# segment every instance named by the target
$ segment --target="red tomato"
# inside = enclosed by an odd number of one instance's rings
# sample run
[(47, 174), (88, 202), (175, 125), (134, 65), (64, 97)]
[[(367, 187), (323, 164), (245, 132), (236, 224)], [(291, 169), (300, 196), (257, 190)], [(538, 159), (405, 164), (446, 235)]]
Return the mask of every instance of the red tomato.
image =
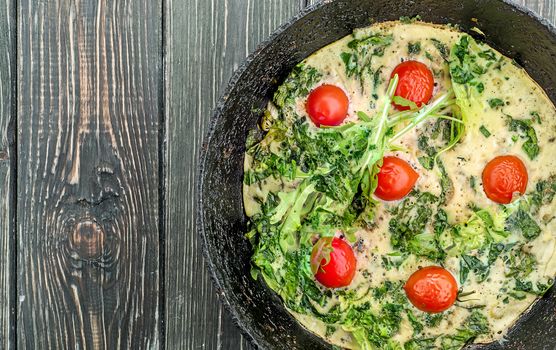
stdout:
[(383, 164), (378, 175), (378, 184), (374, 194), (381, 199), (387, 201), (397, 200), (402, 198), (408, 194), (415, 184), (419, 176), (417, 172), (405, 161), (397, 157), (391, 156), (383, 157)]
[(315, 125), (336, 126), (342, 123), (347, 116), (349, 101), (347, 96), (343, 90), (337, 86), (324, 84), (318, 87), (309, 94), (306, 104), (306, 111)]
[(404, 289), (408, 298), (413, 305), (420, 310), (430, 313), (438, 313), (444, 311), (453, 305), (457, 297), (458, 290), (458, 286), (456, 281), (452, 274), (444, 268), (436, 266), (429, 266), (416, 271), (409, 278), (404, 286)]
[[(395, 92), (395, 96), (399, 96), (416, 103), (420, 107), (421, 105), (426, 103), (431, 99), (434, 86), (434, 79), (431, 71), (426, 65), (420, 62), (411, 60), (400, 63), (393, 71), (391, 77), (398, 73), (398, 84)], [(407, 110), (409, 107), (393, 104), (399, 110)]]
[(506, 204), (510, 203), (514, 194), (517, 193), (524, 194), (527, 186), (528, 178), (527, 170), (524, 164), (518, 157), (510, 155), (496, 157), (488, 162), (484, 169), (482, 174), (483, 188), (487, 197), (497, 203)]
[[(328, 288), (338, 288), (347, 286), (351, 283), (356, 271), (356, 259), (353, 251), (350, 245), (340, 238), (334, 237), (331, 242), (331, 248), (325, 253), (326, 248), (323, 249), (321, 242), (327, 238), (322, 238), (314, 247), (311, 256), (311, 261), (320, 261), (315, 277), (321, 284)], [(327, 263), (327, 256), (329, 252), (329, 258)], [(330, 237), (327, 242), (330, 244)]]

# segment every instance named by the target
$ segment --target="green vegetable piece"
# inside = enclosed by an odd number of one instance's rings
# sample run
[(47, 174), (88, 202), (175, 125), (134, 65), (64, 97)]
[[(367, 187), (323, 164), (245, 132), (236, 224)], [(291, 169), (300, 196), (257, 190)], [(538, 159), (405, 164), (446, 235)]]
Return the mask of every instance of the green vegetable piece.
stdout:
[(483, 314), (483, 313), (477, 310), (473, 310), (470, 315), (457, 330), (456, 334), (443, 336), (441, 340), (442, 350), (454, 349), (453, 350), (462, 348), (469, 340), (478, 336), (479, 335), (488, 333), (489, 328), (487, 318)]
[(467, 279), (469, 272), (473, 272), (476, 276), (479, 283), (485, 280), (488, 275), (489, 271), (489, 265), (485, 264), (479, 259), (475, 256), (467, 255), (464, 254), (460, 260), (460, 283), (464, 284)]
[(533, 218), (526, 212), (520, 208), (509, 216), (506, 221), (506, 230), (512, 232), (516, 232), (522, 234), (526, 239), (531, 240), (539, 236), (541, 232), (540, 228)]
[(488, 103), (491, 109), (496, 109), (505, 105), (505, 102), (502, 100), (498, 98), (488, 99)]
[(522, 146), (523, 151), (526, 153), (531, 160), (535, 159), (539, 155), (540, 149), (538, 145), (538, 141), (535, 129), (532, 125), (533, 120), (519, 119), (514, 119), (508, 116), (508, 122), (509, 130), (513, 132), (517, 132), (525, 141)]
[(436, 47), (440, 54), (442, 58), (446, 61), (448, 61), (449, 55), (449, 51), (447, 46), (443, 43), (437, 39), (433, 38), (429, 39), (432, 41), (434, 46)]
[(321, 78), (322, 74), (313, 67), (307, 66), (302, 63), (296, 65), (284, 82), (278, 89), (274, 95), (274, 102), (278, 107), (283, 108), (288, 105), (293, 105), (296, 98), (308, 95), (311, 89)]
[(409, 42), (408, 45), (408, 54), (411, 55), (419, 54), (421, 51), (421, 43), (419, 42)]
[(480, 131), (485, 137), (486, 138), (490, 137), (491, 135), (490, 131), (483, 125), (481, 125), (479, 129)]

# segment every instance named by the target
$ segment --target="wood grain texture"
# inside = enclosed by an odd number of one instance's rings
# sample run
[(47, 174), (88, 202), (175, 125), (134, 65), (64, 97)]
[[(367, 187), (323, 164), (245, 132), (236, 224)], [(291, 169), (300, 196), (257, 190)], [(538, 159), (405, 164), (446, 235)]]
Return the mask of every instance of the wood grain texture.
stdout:
[(0, 55), (0, 349), (6, 349), (13, 348), (13, 342), (14, 336), (12, 327), (13, 316), (10, 310), (16, 305), (12, 305), (12, 294), (15, 288), (12, 284), (14, 277), (12, 273), (13, 268), (14, 244), (13, 234), (15, 209), (11, 204), (13, 193), (14, 177), (12, 173), (14, 158), (14, 140), (12, 98), (12, 75), (15, 65), (15, 53), (13, 49), (15, 31), (14, 4), (11, 0), (0, 0), (0, 52), (4, 53)]
[(147, 0), (60, 0), (44, 1), (20, 0), (18, 6), (18, 216), (18, 316), (17, 323), (18, 349), (157, 349), (160, 340), (159, 291), (158, 167), (161, 70), (162, 11), (161, 2)]
[(204, 262), (195, 227), (195, 215), (194, 186), (198, 151), (214, 106), (233, 72), (250, 52), (277, 27), (300, 10), (305, 2), (300, 0), (181, 0), (166, 0), (167, 93), (166, 102), (167, 122), (167, 168), (166, 199), (167, 203), (166, 222), (166, 322), (166, 349), (239, 349), (248, 347), (226, 312), (218, 302)]
[[(319, 0), (296, 1), (292, 0), (244, 0), (240, 1), (224, 0), (189, 0), (184, 2), (179, 0), (167, 0), (167, 92), (166, 107), (168, 124), (167, 185), (167, 202), (166, 225), (167, 229), (166, 264), (166, 343), (168, 349), (247, 349), (252, 347), (241, 336), (215, 297), (208, 273), (205, 268), (194, 222), (195, 213), (194, 186), (197, 163), (196, 156), (213, 108), (231, 74), (239, 65), (244, 57), (275, 28), (303, 7), (319, 2)], [(552, 22), (556, 23), (556, 0), (521, 0), (517, 2), (526, 6)]]

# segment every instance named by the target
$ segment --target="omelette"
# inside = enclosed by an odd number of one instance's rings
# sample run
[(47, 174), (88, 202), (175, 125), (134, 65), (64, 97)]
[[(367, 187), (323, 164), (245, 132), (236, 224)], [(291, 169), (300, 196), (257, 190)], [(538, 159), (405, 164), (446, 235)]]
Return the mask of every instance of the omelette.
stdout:
[(408, 19), (375, 24), (359, 30), (321, 49), (296, 65), (274, 94), (262, 116), (259, 127), (247, 135), (243, 193), (245, 211), (250, 223), (246, 237), (253, 243), (252, 277), (261, 278), (280, 298), (297, 321), (335, 347), (349, 349), (459, 349), (470, 343), (502, 342), (507, 331), (524, 312), (552, 286), (556, 272), (556, 229), (554, 199), (556, 191), (556, 115), (554, 106), (544, 92), (516, 62), (454, 26), (438, 25)]

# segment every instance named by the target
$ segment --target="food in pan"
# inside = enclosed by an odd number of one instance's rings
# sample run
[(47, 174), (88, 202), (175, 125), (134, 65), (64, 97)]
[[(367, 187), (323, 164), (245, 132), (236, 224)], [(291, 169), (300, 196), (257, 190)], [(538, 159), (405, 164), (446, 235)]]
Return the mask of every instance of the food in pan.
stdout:
[(253, 244), (252, 277), (263, 279), (300, 323), (335, 346), (352, 349), (458, 349), (471, 342), (503, 341), (504, 333), (531, 305), (551, 287), (556, 270), (556, 229), (554, 196), (556, 192), (556, 118), (554, 106), (542, 90), (516, 62), (454, 27), (406, 20), (381, 23), (364, 28), (320, 50), (296, 66), (275, 93), (262, 118), (259, 130), (253, 130), (248, 137), (244, 168), (244, 204), (250, 227), (247, 236)]

